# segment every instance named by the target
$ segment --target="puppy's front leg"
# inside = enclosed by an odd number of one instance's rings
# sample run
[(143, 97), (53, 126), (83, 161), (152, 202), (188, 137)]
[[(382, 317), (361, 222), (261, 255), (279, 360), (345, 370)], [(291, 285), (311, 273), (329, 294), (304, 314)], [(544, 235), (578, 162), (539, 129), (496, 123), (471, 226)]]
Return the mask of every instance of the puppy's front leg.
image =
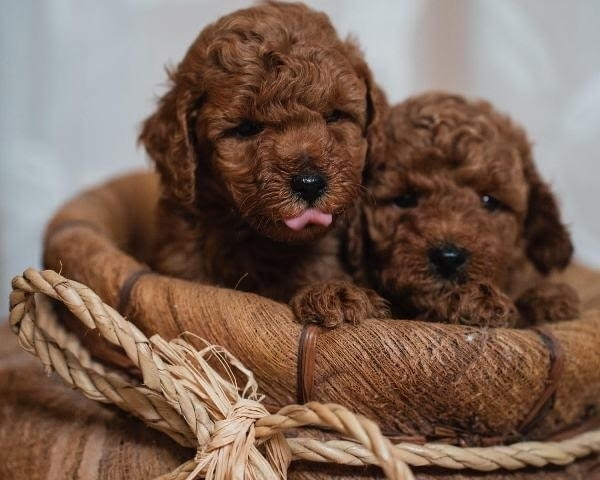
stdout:
[(424, 316), (431, 320), (484, 327), (515, 327), (519, 322), (519, 314), (513, 301), (495, 285), (485, 281), (468, 283), (458, 290), (440, 298), (434, 307)]
[(362, 320), (368, 318), (388, 318), (390, 314), (387, 301), (382, 298), (372, 290), (359, 287), (349, 281), (331, 281), (315, 283), (307, 286), (298, 291), (289, 303), (298, 321), (304, 323), (315, 323), (329, 328), (333, 328), (344, 322), (356, 325)]
[(523, 319), (528, 324), (538, 324), (573, 319), (578, 317), (580, 312), (580, 305), (579, 298), (575, 290), (570, 286), (564, 283), (553, 283), (548, 281), (544, 281), (527, 290), (517, 299), (516, 304)]

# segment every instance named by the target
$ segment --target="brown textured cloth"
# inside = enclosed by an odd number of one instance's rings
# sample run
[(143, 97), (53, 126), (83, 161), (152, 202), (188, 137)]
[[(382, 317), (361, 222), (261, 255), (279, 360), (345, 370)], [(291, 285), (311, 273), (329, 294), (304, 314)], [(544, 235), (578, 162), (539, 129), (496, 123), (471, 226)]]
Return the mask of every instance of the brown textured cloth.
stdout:
[(178, 446), (167, 437), (149, 429), (138, 421), (125, 415), (117, 409), (109, 408), (88, 399), (67, 387), (57, 376), (45, 376), (40, 361), (19, 348), (16, 337), (4, 323), (0, 328), (0, 479), (24, 480), (105, 479), (147, 479), (172, 470), (194, 454)]

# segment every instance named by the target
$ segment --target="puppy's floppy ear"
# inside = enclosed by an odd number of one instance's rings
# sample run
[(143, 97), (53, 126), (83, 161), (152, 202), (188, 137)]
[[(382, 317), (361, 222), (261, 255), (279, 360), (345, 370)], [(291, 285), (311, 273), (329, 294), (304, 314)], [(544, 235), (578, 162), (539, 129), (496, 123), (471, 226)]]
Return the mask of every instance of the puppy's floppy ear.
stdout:
[(555, 269), (562, 270), (569, 264), (573, 251), (573, 246), (568, 231), (561, 221), (559, 209), (555, 198), (549, 187), (541, 178), (531, 160), (528, 159), (525, 165), (525, 175), (529, 184), (529, 189), (528, 209), (525, 221), (525, 229), (526, 251), (528, 256), (535, 266), (541, 273), (546, 274)]
[(169, 74), (174, 86), (159, 100), (157, 111), (144, 121), (138, 141), (143, 145), (156, 166), (161, 176), (164, 187), (163, 194), (183, 204), (189, 204), (194, 201), (195, 193), (195, 180), (196, 162), (195, 141), (192, 133), (195, 118), (200, 102), (200, 95), (196, 95), (177, 84), (176, 74)]
[(367, 161), (371, 158), (381, 158), (384, 153), (385, 145), (385, 131), (384, 124), (389, 108), (385, 95), (375, 82), (372, 74), (356, 42), (350, 38), (345, 43), (345, 47), (348, 57), (359, 77), (363, 79), (367, 88), (367, 120), (365, 133), (369, 146)]

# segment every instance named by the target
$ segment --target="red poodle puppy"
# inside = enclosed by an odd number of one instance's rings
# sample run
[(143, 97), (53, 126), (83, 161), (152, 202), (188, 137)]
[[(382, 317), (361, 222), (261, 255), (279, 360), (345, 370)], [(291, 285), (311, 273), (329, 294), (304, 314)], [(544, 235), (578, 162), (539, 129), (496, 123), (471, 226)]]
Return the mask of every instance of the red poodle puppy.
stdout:
[[(160, 99), (157, 111), (145, 121), (140, 138), (160, 173), (162, 188), (158, 219), (160, 234), (153, 266), (162, 273), (257, 293), (288, 303), (299, 288), (316, 280), (349, 278), (337, 261), (338, 245), (333, 226), (359, 195), (365, 163), (383, 147), (382, 119), (386, 111), (385, 100), (355, 44), (339, 39), (327, 16), (300, 4), (271, 2), (229, 14), (202, 31), (171, 76), (172, 88)], [(345, 308), (345, 320), (354, 321), (357, 317), (384, 315), (383, 305), (372, 292), (360, 290), (354, 307)], [(344, 294), (345, 283), (333, 284), (329, 288), (337, 296)]]
[(392, 109), (387, 126), (387, 154), (370, 165), (366, 185), (371, 198), (362, 204), (349, 229), (346, 241), (348, 256), (358, 282), (373, 287), (391, 302), (396, 318), (420, 318), (434, 321), (491, 326), (513, 326), (574, 318), (578, 313), (578, 300), (574, 291), (565, 284), (551, 283), (546, 277), (551, 271), (563, 269), (570, 261), (573, 250), (569, 235), (561, 221), (555, 198), (536, 170), (525, 132), (485, 101), (473, 102), (456, 95), (440, 93), (427, 93), (410, 99)]

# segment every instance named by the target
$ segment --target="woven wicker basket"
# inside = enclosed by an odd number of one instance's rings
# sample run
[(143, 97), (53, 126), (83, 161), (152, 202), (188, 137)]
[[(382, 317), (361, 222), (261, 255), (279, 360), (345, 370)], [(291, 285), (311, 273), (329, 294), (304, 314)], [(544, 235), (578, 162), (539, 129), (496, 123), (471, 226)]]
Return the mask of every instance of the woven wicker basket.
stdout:
[[(528, 330), (490, 329), (397, 320), (370, 320), (357, 327), (347, 325), (329, 332), (295, 323), (288, 307), (260, 296), (170, 278), (152, 272), (145, 264), (155, 236), (153, 220), (158, 191), (157, 178), (149, 172), (122, 177), (82, 194), (63, 207), (52, 220), (46, 233), (44, 265), (88, 286), (147, 335), (158, 333), (167, 340), (187, 331), (231, 351), (255, 376), (269, 412), (288, 404), (312, 401), (340, 404), (375, 421), (388, 438), (419, 443), (440, 442), (463, 446), (487, 446), (527, 440), (551, 440), (567, 438), (597, 426), (600, 403), (600, 313), (590, 308), (599, 304), (600, 276), (589, 272), (579, 272), (580, 291), (587, 309), (580, 319)], [(417, 471), (420, 478), (591, 478), (600, 461), (595, 453), (562, 470), (551, 468), (530, 471), (461, 474), (433, 469)], [(82, 337), (96, 357), (109, 364), (127, 367), (129, 363), (112, 347), (89, 332)], [(330, 468), (307, 466), (295, 476), (343, 478)], [(352, 478), (374, 475), (373, 471), (345, 469), (343, 475)], [(75, 326), (66, 314), (63, 321)]]

